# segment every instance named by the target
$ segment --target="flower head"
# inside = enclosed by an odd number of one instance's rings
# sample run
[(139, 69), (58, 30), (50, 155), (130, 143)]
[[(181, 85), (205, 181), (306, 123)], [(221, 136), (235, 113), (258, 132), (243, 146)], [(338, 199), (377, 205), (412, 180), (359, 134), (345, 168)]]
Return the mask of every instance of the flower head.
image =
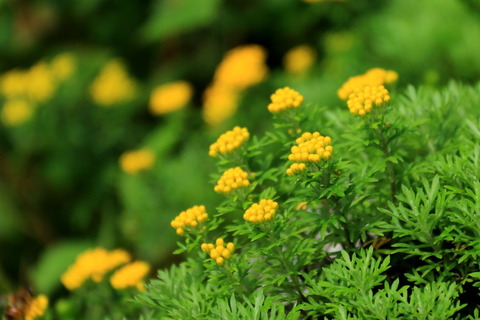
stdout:
[(195, 206), (186, 210), (181, 212), (173, 221), (172, 219), (171, 225), (176, 231), (177, 235), (183, 235), (186, 228), (194, 228), (198, 226), (205, 221), (209, 217), (206, 211), (205, 206), (201, 205), (202, 206)]
[(217, 238), (215, 245), (211, 243), (203, 243), (201, 246), (202, 251), (207, 252), (214, 261), (219, 265), (223, 265), (226, 260), (230, 259), (234, 251), (235, 247), (232, 241), (225, 245), (225, 241), (221, 238)]
[(111, 276), (110, 281), (113, 288), (118, 289), (124, 289), (130, 287), (136, 287), (140, 291), (144, 291), (143, 283), (143, 279), (148, 273), (150, 269), (150, 265), (148, 263), (141, 261), (136, 261), (123, 266), (119, 269)]
[(286, 173), (291, 176), (303, 171), (306, 170), (306, 163), (318, 163), (323, 160), (329, 159), (332, 155), (333, 149), (331, 145), (331, 138), (328, 136), (323, 136), (318, 132), (306, 132), (296, 139), (296, 145), (292, 146), (290, 155), (288, 157), (289, 161), (295, 162), (287, 169)]
[(153, 114), (158, 115), (166, 114), (177, 110), (182, 108), (190, 101), (192, 94), (192, 86), (188, 82), (184, 81), (176, 81), (159, 86), (155, 88), (151, 94), (150, 99), (150, 110)]
[(394, 82), (398, 80), (398, 75), (395, 71), (387, 70), (379, 68), (374, 68), (369, 70), (364, 74), (352, 77), (347, 80), (337, 92), (338, 97), (343, 100), (347, 100), (352, 92), (357, 89), (361, 89), (366, 86), (374, 87)]
[(234, 48), (226, 53), (224, 58), (217, 68), (214, 78), (214, 83), (218, 83), (236, 90), (243, 90), (250, 86), (251, 86), (260, 82), (266, 77), (268, 70), (265, 64), (266, 54), (264, 49), (258, 45), (247, 45)]
[(315, 60), (315, 51), (310, 46), (306, 45), (300, 45), (295, 47), (294, 47), (288, 51), (285, 55), (283, 60), (285, 68), (287, 71), (293, 74), (300, 74), (306, 72), (313, 64)]
[(27, 100), (19, 99), (13, 99), (11, 100), (7, 100), (4, 105), (1, 112), (1, 117), (3, 122), (8, 126), (18, 126), (26, 121), (31, 118), (34, 109), (32, 105)]
[(118, 60), (110, 60), (103, 68), (100, 73), (95, 79), (90, 88), (90, 92), (93, 99), (98, 105), (106, 107), (122, 102), (130, 100), (134, 97), (136, 90), (136, 84), (134, 80), (130, 78), (125, 69), (125, 66)]
[(204, 102), (202, 112), (203, 118), (206, 123), (211, 126), (216, 126), (230, 118), (237, 110), (239, 97), (239, 91), (225, 85), (219, 84), (213, 84), (204, 92)]
[(77, 257), (73, 265), (70, 266), (66, 272), (62, 275), (61, 280), (65, 287), (70, 290), (74, 290), (82, 286), (84, 282), (90, 279), (96, 282), (100, 282), (105, 274), (118, 266), (130, 261), (130, 256), (126, 251), (119, 249), (111, 251), (108, 251), (102, 248), (95, 248), (84, 252)]
[(239, 167), (237, 167), (226, 170), (218, 181), (216, 186), (214, 188), (215, 192), (228, 194), (235, 190), (240, 188), (247, 187), (251, 184), (248, 179), (248, 173), (243, 170)]
[(210, 145), (209, 154), (212, 157), (216, 157), (221, 154), (221, 155), (225, 155), (230, 153), (239, 148), (249, 137), (249, 133), (247, 128), (242, 128), (236, 125), (232, 130), (228, 131), (220, 136), (214, 144)]
[(125, 152), (120, 158), (120, 164), (123, 171), (129, 174), (135, 174), (140, 171), (144, 170), (149, 169), (153, 166), (155, 160), (155, 156), (150, 150), (146, 149), (140, 149), (140, 150)]
[(62, 53), (55, 56), (51, 62), (50, 67), (53, 74), (58, 80), (64, 80), (70, 77), (74, 72), (76, 67), (76, 63), (74, 55), (70, 53)]
[(35, 318), (43, 316), (47, 308), (48, 304), (48, 298), (44, 295), (39, 295), (31, 300), (25, 311), (25, 315), (24, 319), (27, 320), (34, 320)]
[(288, 87), (277, 89), (275, 93), (271, 95), (271, 102), (268, 107), (268, 110), (273, 113), (278, 113), (283, 111), (289, 108), (299, 108), (303, 101), (303, 96), (296, 91)]
[(355, 89), (349, 96), (347, 103), (348, 108), (352, 114), (357, 114), (363, 116), (367, 113), (372, 111), (373, 106), (381, 107), (385, 103), (390, 101), (390, 97), (388, 91), (383, 85), (371, 87), (367, 86), (360, 88)]
[(255, 203), (250, 206), (244, 213), (243, 218), (248, 221), (255, 224), (265, 222), (271, 220), (274, 216), (278, 207), (278, 203), (270, 199), (261, 199), (259, 203)]

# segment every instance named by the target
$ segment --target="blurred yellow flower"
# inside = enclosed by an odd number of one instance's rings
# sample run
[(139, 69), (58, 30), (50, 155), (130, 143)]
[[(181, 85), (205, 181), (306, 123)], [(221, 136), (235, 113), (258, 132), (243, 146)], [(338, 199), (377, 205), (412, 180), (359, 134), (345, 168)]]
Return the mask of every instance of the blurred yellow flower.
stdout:
[(143, 282), (143, 278), (149, 273), (150, 267), (148, 263), (141, 261), (136, 261), (122, 267), (113, 274), (110, 279), (110, 282), (113, 288), (118, 289), (124, 289), (128, 287), (136, 287), (140, 291), (144, 290)]
[(137, 172), (151, 168), (153, 165), (155, 160), (155, 156), (150, 150), (146, 149), (140, 149), (142, 150), (130, 151), (126, 152), (120, 156), (120, 164), (123, 171), (129, 174), (136, 174)]
[(77, 257), (75, 263), (69, 267), (67, 271), (61, 276), (61, 281), (67, 289), (74, 290), (82, 286), (84, 282), (90, 279), (96, 282), (100, 282), (105, 274), (118, 266), (129, 262), (131, 259), (130, 255), (124, 250), (118, 249), (112, 251), (108, 251), (102, 248), (94, 248), (84, 252)]
[(394, 82), (398, 80), (398, 75), (395, 71), (387, 70), (379, 68), (372, 68), (365, 73), (361, 75), (350, 77), (342, 86), (337, 92), (338, 97), (343, 100), (347, 100), (349, 96), (353, 91), (357, 89), (361, 89), (367, 86), (374, 87)]
[(28, 101), (17, 99), (12, 100), (7, 100), (2, 108), (2, 112), (1, 116), (3, 121), (5, 125), (10, 126), (16, 126), (21, 124), (31, 118), (33, 111), (33, 107)]
[(177, 81), (170, 83), (166, 84), (156, 87), (151, 94), (150, 99), (150, 111), (156, 115), (160, 115), (172, 112), (182, 108), (190, 101), (192, 94), (192, 86), (188, 82), (184, 81)]
[(91, 85), (90, 90), (91, 95), (95, 103), (101, 106), (107, 107), (118, 103), (127, 101), (132, 99), (136, 92), (136, 83), (128, 74), (123, 64), (118, 60), (110, 60), (103, 68), (100, 73)]
[(234, 48), (226, 53), (224, 58), (217, 68), (214, 78), (214, 83), (218, 83), (236, 90), (243, 90), (250, 86), (251, 86), (260, 82), (266, 77), (268, 70), (265, 63), (266, 55), (265, 49), (258, 45), (245, 45)]
[(51, 98), (55, 92), (56, 88), (56, 84), (55, 79), (52, 73), (47, 64), (43, 62), (39, 62), (31, 67), (26, 74), (26, 90), (29, 98), (33, 101), (39, 102), (43, 102)]
[(29, 305), (26, 308), (24, 320), (33, 320), (44, 315), (48, 305), (48, 298), (44, 295), (40, 295), (34, 298), (33, 298)]
[(296, 74), (300, 74), (305, 72), (312, 66), (315, 61), (315, 52), (311, 46), (305, 45), (300, 45), (295, 47), (294, 47), (288, 51), (285, 55), (283, 60), (285, 68), (289, 73)]
[(53, 74), (56, 78), (60, 80), (64, 80), (70, 77), (73, 73), (76, 67), (76, 63), (74, 55), (70, 53), (62, 53), (55, 56), (51, 62), (50, 67)]
[(25, 94), (26, 90), (26, 84), (27, 80), (24, 72), (17, 69), (13, 69), (3, 74), (0, 79), (0, 90), (1, 94), (8, 98), (12, 98), (21, 95)]
[(211, 126), (216, 126), (222, 123), (231, 117), (235, 112), (237, 110), (239, 95), (238, 91), (226, 86), (218, 85), (214, 85), (206, 90), (204, 94), (204, 103), (202, 111), (204, 121)]

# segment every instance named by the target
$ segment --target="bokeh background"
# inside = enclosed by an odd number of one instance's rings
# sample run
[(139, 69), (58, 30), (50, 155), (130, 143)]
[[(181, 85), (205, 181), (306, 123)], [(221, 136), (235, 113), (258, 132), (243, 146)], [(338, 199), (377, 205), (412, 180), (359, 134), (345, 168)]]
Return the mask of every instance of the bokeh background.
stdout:
[[(267, 107), (270, 94), (280, 87), (290, 86), (304, 95), (305, 100), (335, 112), (346, 108), (335, 92), (348, 78), (376, 67), (398, 72), (397, 92), (409, 85), (441, 86), (453, 80), (476, 84), (480, 79), (480, 2), (476, 0), (346, 0), (342, 1), (286, 0), (121, 0), (91, 0), (75, 1), (53, 0), (0, 0), (0, 293), (10, 292), (27, 283), (40, 292), (59, 297), (65, 292), (59, 278), (80, 251), (96, 246), (127, 249), (137, 258), (150, 262), (156, 268), (167, 266), (183, 258), (172, 254), (178, 237), (169, 223), (178, 213), (194, 205), (203, 204), (212, 211), (222, 198), (213, 192), (214, 161), (208, 156), (208, 147), (220, 134), (236, 125), (247, 126), (252, 134), (263, 131), (270, 126)], [(181, 107), (167, 110), (154, 106), (153, 94), (158, 87), (179, 81), (187, 86), (166, 96), (187, 96)], [(155, 159), (142, 170), (128, 170), (120, 160), (127, 151), (148, 150)], [(219, 85), (221, 77), (244, 77), (254, 79), (231, 90)], [(254, 49), (227, 60), (242, 49)], [(143, 161), (133, 159), (133, 168)]]

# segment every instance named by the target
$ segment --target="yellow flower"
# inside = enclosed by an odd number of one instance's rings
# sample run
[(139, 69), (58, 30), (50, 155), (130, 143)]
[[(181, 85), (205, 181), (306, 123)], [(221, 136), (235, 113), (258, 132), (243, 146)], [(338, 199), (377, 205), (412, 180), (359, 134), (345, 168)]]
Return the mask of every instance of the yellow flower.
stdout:
[(303, 171), (306, 170), (306, 163), (317, 163), (323, 160), (329, 159), (332, 155), (333, 149), (331, 145), (331, 138), (328, 136), (323, 136), (318, 132), (306, 132), (296, 139), (296, 145), (291, 147), (291, 153), (288, 157), (289, 161), (295, 162), (287, 169), (286, 173), (291, 176)]
[(347, 100), (352, 92), (356, 89), (361, 89), (366, 86), (373, 87), (391, 83), (397, 81), (398, 75), (395, 71), (380, 69), (382, 68), (374, 68), (369, 70), (364, 74), (352, 77), (347, 80), (337, 92), (338, 97), (343, 100)]
[(226, 260), (230, 259), (235, 249), (234, 243), (230, 242), (225, 246), (225, 241), (221, 238), (217, 238), (215, 245), (211, 243), (203, 243), (201, 246), (202, 251), (209, 254), (212, 259), (219, 265), (223, 265)]
[(236, 125), (232, 130), (228, 131), (220, 136), (215, 143), (211, 144), (209, 150), (209, 155), (212, 157), (217, 157), (219, 154), (224, 155), (228, 154), (239, 148), (249, 137), (249, 133), (247, 128), (242, 128)]
[(33, 112), (33, 108), (31, 104), (24, 100), (14, 99), (16, 100), (7, 100), (4, 105), (2, 111), (2, 121), (8, 126), (16, 126), (21, 124), (31, 118)]
[(378, 86), (374, 86), (372, 87), (366, 86), (361, 89), (359, 88), (355, 89), (349, 96), (347, 103), (348, 108), (352, 114), (357, 114), (363, 116), (367, 113), (372, 111), (373, 105), (380, 107), (385, 103), (390, 101), (390, 97), (387, 89), (382, 85)]
[(126, 251), (119, 249), (111, 251), (108, 251), (102, 248), (95, 248), (84, 252), (77, 257), (75, 261), (61, 277), (61, 281), (67, 289), (74, 290), (82, 286), (84, 282), (90, 279), (96, 282), (100, 282), (105, 274), (118, 266), (130, 261), (130, 256)]
[(90, 92), (93, 99), (98, 105), (107, 107), (118, 103), (127, 101), (132, 99), (136, 92), (136, 83), (127, 73), (123, 64), (118, 60), (110, 60), (103, 68), (90, 87)]
[(270, 199), (261, 199), (259, 203), (255, 203), (250, 206), (244, 213), (243, 218), (248, 221), (255, 224), (265, 222), (271, 220), (274, 216), (278, 207), (278, 203)]
[(158, 115), (166, 114), (177, 110), (182, 108), (190, 101), (192, 94), (192, 86), (188, 82), (184, 81), (178, 81), (166, 84), (156, 87), (151, 94), (150, 101), (150, 110), (153, 114)]
[(296, 91), (288, 87), (284, 87), (276, 90), (274, 94), (271, 95), (271, 102), (268, 107), (268, 110), (273, 113), (278, 113), (290, 108), (299, 108), (303, 101), (303, 96)]
[(306, 164), (304, 163), (294, 163), (290, 165), (290, 166), (286, 171), (287, 175), (292, 176), (297, 174), (306, 170)]
[(176, 231), (177, 235), (183, 235), (186, 227), (190, 227), (194, 228), (198, 226), (205, 221), (208, 217), (205, 206), (201, 205), (202, 206), (195, 206), (186, 210), (181, 212), (173, 221), (172, 219), (171, 225)]
[(39, 102), (43, 102), (51, 98), (55, 92), (57, 85), (54, 76), (49, 68), (46, 63), (40, 62), (31, 67), (26, 74), (26, 88), (28, 96), (31, 100)]
[(294, 47), (288, 51), (285, 55), (283, 60), (285, 68), (288, 72), (295, 74), (300, 74), (306, 72), (313, 64), (315, 60), (315, 51), (310, 46), (306, 45), (300, 45), (295, 47)]
[(226, 170), (218, 181), (216, 186), (214, 187), (214, 191), (218, 193), (223, 193), (228, 194), (235, 190), (239, 188), (246, 187), (250, 185), (248, 178), (248, 173), (243, 170), (239, 167), (237, 167)]
[(12, 98), (20, 96), (26, 94), (26, 88), (27, 78), (25, 72), (17, 69), (13, 69), (3, 74), (0, 80), (0, 91), (4, 96), (8, 98)]
[(155, 160), (155, 156), (150, 150), (146, 149), (139, 149), (141, 150), (133, 151), (126, 152), (120, 156), (120, 165), (123, 171), (129, 174), (135, 174), (140, 171), (144, 170), (149, 169), (153, 166)]
[(203, 118), (206, 123), (211, 126), (216, 126), (222, 123), (231, 117), (236, 112), (238, 104), (239, 92), (227, 86), (215, 84), (207, 89), (204, 94), (204, 102), (202, 112)]
[(256, 45), (247, 45), (237, 47), (227, 52), (227, 53), (215, 72), (214, 83), (223, 85), (235, 90), (243, 90), (262, 81), (266, 76), (268, 72), (265, 62), (266, 56), (265, 50), (260, 46)]
[(36, 297), (32, 299), (32, 300), (26, 308), (24, 320), (34, 320), (35, 318), (43, 316), (47, 308), (48, 304), (48, 298), (44, 295), (40, 295)]
[(64, 80), (70, 77), (74, 72), (76, 67), (76, 63), (74, 55), (70, 53), (62, 53), (55, 56), (51, 62), (50, 67), (53, 74), (58, 80)]
[(141, 261), (136, 261), (122, 267), (113, 274), (110, 279), (110, 282), (113, 288), (118, 289), (124, 289), (128, 287), (136, 287), (140, 291), (144, 290), (143, 282), (143, 278), (149, 273), (150, 267), (148, 263)]

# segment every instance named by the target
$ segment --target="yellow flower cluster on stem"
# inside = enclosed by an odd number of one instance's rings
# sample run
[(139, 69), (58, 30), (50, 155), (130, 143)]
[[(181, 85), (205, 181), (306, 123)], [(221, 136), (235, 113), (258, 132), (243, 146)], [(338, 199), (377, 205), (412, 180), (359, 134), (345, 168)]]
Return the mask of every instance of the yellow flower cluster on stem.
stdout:
[(91, 95), (95, 103), (100, 106), (107, 107), (123, 102), (131, 100), (135, 95), (137, 88), (136, 82), (129, 76), (123, 64), (118, 60), (115, 59), (108, 62), (102, 69), (99, 74), (94, 80), (90, 88)]
[(245, 212), (243, 216), (245, 220), (255, 224), (264, 222), (269, 221), (274, 217), (278, 208), (278, 203), (270, 199), (261, 199), (259, 203), (255, 203), (250, 206)]
[(313, 64), (315, 60), (315, 51), (310, 46), (306, 45), (301, 45), (294, 47), (287, 52), (284, 57), (283, 61), (286, 71), (292, 74), (301, 74), (306, 72)]
[(211, 243), (203, 243), (201, 246), (202, 251), (209, 254), (212, 259), (219, 265), (223, 265), (226, 260), (230, 259), (234, 251), (235, 247), (232, 241), (225, 245), (225, 241), (221, 238), (217, 238), (215, 245)]
[(266, 55), (265, 51), (261, 46), (255, 45), (245, 45), (234, 48), (227, 52), (223, 59), (215, 71), (213, 82), (207, 89), (204, 94), (203, 109), (202, 109), (204, 121), (211, 126), (215, 126), (220, 124), (231, 117), (236, 112), (239, 96), (243, 90), (262, 81), (268, 73), (268, 69), (265, 63)]
[(306, 169), (305, 163), (318, 163), (322, 160), (330, 158), (334, 149), (331, 145), (331, 138), (327, 136), (323, 136), (318, 132), (304, 132), (302, 136), (296, 139), (296, 145), (292, 146), (290, 155), (288, 157), (289, 161), (295, 162), (285, 171), (288, 175), (292, 176)]
[(347, 80), (337, 92), (338, 97), (343, 100), (347, 100), (349, 98), (350, 94), (354, 92), (354, 90), (368, 86), (372, 87), (377, 86), (388, 84), (397, 81), (398, 75), (395, 71), (387, 70), (379, 68), (374, 68), (369, 70), (364, 74), (352, 77)]
[(182, 212), (171, 221), (171, 225), (176, 231), (177, 235), (183, 235), (186, 228), (193, 228), (197, 227), (205, 221), (208, 217), (205, 206), (202, 205), (198, 206), (194, 206)]
[(273, 113), (277, 113), (281, 112), (290, 108), (299, 108), (301, 105), (304, 99), (302, 95), (296, 91), (288, 87), (284, 87), (276, 90), (274, 94), (270, 96), (271, 102), (268, 107), (268, 110)]
[(373, 106), (380, 107), (386, 103), (390, 101), (390, 96), (388, 90), (382, 85), (378, 86), (372, 86), (374, 87), (367, 86), (360, 88), (355, 89), (349, 96), (347, 103), (347, 105), (351, 113), (363, 116), (372, 111)]
[(173, 112), (182, 108), (187, 105), (191, 98), (193, 89), (189, 82), (183, 81), (177, 81), (158, 86), (151, 92), (150, 101), (149, 105), (151, 113), (155, 115), (161, 115)]
[(150, 270), (150, 266), (148, 263), (141, 261), (136, 261), (125, 265), (116, 271), (110, 278), (110, 282), (113, 288), (118, 289), (125, 289), (129, 287), (133, 287), (138, 289), (140, 291), (144, 291), (144, 280), (143, 280)]
[(120, 165), (122, 169), (125, 173), (131, 174), (135, 174), (139, 172), (144, 170), (149, 169), (153, 166), (155, 159), (155, 155), (150, 150), (146, 149), (141, 149), (134, 151), (129, 151), (122, 154), (120, 158)]
[(21, 100), (13, 99), (11, 100), (7, 100), (4, 104), (1, 115), (3, 123), (4, 123), (8, 126), (15, 126), (19, 125), (27, 120), (31, 117), (34, 110), (34, 106), (26, 100)]
[(247, 187), (251, 184), (248, 179), (248, 173), (239, 167), (237, 167), (226, 170), (218, 181), (216, 186), (214, 187), (214, 191), (218, 193), (223, 193), (228, 194), (235, 190), (240, 188)]
[(48, 306), (48, 298), (44, 295), (39, 295), (31, 300), (29, 304), (26, 309), (25, 314), (24, 320), (33, 320), (39, 317), (43, 316)]
[(211, 144), (209, 150), (209, 155), (212, 157), (216, 157), (220, 155), (226, 155), (232, 152), (242, 146), (244, 142), (248, 139), (250, 135), (247, 128), (242, 128), (236, 125), (232, 130), (228, 131), (220, 136), (215, 143)]
[(126, 263), (130, 261), (131, 257), (126, 251), (119, 249), (108, 251), (102, 248), (93, 248), (95, 249), (87, 250), (78, 256), (75, 261), (61, 277), (61, 281), (67, 289), (74, 290), (82, 286), (83, 283), (88, 280), (92, 280), (96, 282), (100, 282), (106, 273), (112, 270), (118, 266)]

